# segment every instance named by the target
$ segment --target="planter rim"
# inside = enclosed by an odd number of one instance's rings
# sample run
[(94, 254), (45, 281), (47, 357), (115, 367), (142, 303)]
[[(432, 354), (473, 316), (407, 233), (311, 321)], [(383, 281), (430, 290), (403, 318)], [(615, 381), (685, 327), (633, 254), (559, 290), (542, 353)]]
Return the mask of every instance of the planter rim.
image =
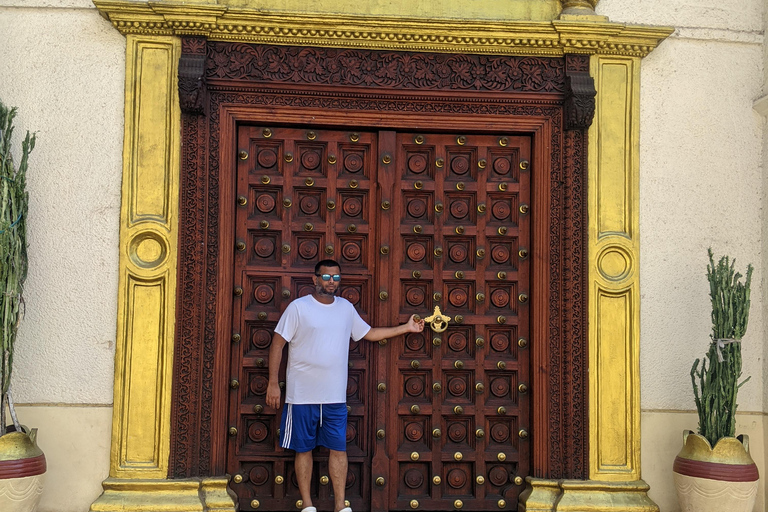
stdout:
[(0, 436), (0, 461), (10, 461), (22, 459), (34, 458), (44, 454), (38, 446), (36, 440), (37, 429), (29, 429), (24, 427), (27, 432), (13, 432)]
[(744, 435), (738, 437), (724, 437), (719, 439), (713, 449), (706, 438), (689, 430), (683, 431), (683, 449), (679, 452), (678, 457), (695, 461), (708, 462), (733, 465), (744, 465), (755, 464), (749, 454), (749, 449), (748, 436)]

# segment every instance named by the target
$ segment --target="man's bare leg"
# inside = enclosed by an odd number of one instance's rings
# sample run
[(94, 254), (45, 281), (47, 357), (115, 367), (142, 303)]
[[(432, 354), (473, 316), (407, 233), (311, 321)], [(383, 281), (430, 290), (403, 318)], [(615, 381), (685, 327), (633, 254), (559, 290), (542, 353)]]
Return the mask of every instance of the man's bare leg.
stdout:
[(346, 451), (340, 451), (330, 450), (329, 461), (329, 470), (332, 481), (334, 493), (335, 505), (334, 512), (339, 512), (346, 507), (345, 502), (345, 491), (348, 468), (348, 461)]
[(313, 506), (310, 492), (313, 461), (312, 450), (306, 452), (296, 453), (295, 456), (295, 470), (301, 497), (303, 503), (302, 508)]

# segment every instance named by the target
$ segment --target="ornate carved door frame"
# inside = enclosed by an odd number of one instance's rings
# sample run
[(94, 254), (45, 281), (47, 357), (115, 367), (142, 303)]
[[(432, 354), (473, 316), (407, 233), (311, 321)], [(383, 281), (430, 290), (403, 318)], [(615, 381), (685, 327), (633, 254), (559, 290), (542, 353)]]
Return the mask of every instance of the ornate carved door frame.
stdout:
[(533, 159), (548, 178), (548, 194), (542, 198), (540, 188), (534, 190), (534, 218), (546, 219), (546, 225), (535, 232), (547, 250), (532, 254), (541, 271), (534, 274), (548, 292), (546, 297), (532, 297), (533, 306), (547, 313), (538, 317), (531, 348), (533, 364), (533, 477), (587, 479), (586, 355), (585, 220), (586, 129), (591, 121), (593, 91), (588, 56), (544, 57), (500, 57), (263, 46), (215, 42), (192, 37), (183, 39), (179, 86), (182, 109), (182, 158), (177, 326), (174, 374), (170, 477), (178, 478), (224, 474), (227, 431), (226, 408), (229, 378), (227, 365), (231, 334), (227, 320), (231, 305), (231, 208), (235, 201), (232, 177), (236, 155), (235, 130), (238, 123), (274, 122), (344, 126), (353, 119), (356, 126), (389, 127), (407, 126), (413, 130), (429, 130), (439, 118), (442, 128), (463, 131), (504, 130), (532, 134), (534, 142)]

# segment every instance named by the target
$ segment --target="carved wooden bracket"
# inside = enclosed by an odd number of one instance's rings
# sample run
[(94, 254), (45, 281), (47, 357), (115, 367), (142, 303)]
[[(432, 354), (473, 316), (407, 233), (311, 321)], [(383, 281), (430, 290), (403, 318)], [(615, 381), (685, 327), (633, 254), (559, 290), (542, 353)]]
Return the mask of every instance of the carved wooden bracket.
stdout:
[(179, 63), (178, 77), (179, 81), (179, 97), (181, 109), (184, 114), (195, 115), (200, 115), (204, 114), (206, 91), (205, 71), (206, 61), (206, 39), (202, 37), (184, 37), (182, 41), (182, 53)]
[(565, 111), (565, 126), (567, 130), (587, 130), (591, 124), (594, 116), (596, 91), (593, 78), (589, 75), (589, 55), (566, 55), (566, 94), (564, 103)]

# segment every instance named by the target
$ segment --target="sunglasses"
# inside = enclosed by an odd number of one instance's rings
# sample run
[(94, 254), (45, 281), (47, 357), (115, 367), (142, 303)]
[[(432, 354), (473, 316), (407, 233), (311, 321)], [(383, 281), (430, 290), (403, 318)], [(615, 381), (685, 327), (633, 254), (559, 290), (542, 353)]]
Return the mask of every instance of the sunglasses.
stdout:
[(316, 276), (320, 277), (322, 281), (330, 281), (332, 278), (334, 282), (339, 282), (341, 278), (341, 275), (337, 274), (316, 274)]

